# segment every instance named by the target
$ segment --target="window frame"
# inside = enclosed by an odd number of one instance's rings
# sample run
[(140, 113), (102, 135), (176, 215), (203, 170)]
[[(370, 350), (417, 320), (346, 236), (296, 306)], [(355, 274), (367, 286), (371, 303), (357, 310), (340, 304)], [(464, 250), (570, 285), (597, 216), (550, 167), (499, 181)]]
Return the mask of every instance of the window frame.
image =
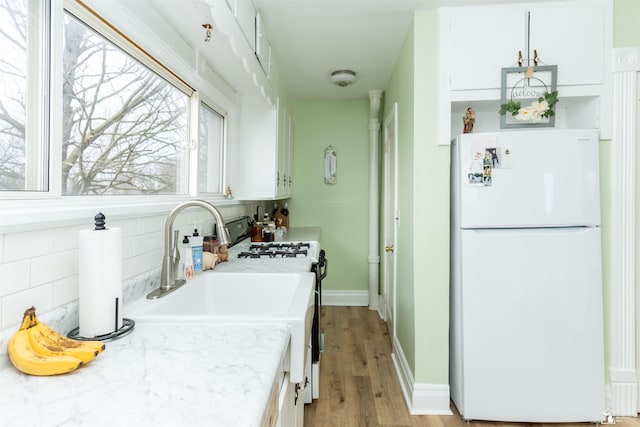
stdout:
[[(228, 140), (229, 112), (221, 104), (232, 108), (234, 101), (224, 94), (227, 88), (219, 89), (204, 81), (192, 67), (180, 61), (174, 53), (168, 52), (166, 58), (156, 58), (106, 19), (78, 0), (65, 0), (61, 2), (49, 2), (50, 25), (49, 40), (50, 63), (49, 82), (49, 123), (39, 130), (48, 132), (49, 136), (45, 145), (48, 150), (48, 191), (10, 191), (0, 192), (0, 213), (5, 214), (5, 208), (29, 209), (30, 201), (41, 212), (41, 200), (50, 201), (45, 205), (54, 207), (69, 206), (69, 210), (77, 210), (77, 206), (92, 206), (98, 204), (102, 206), (138, 206), (146, 204), (173, 203), (198, 196), (219, 202), (226, 199), (224, 195), (228, 180), (228, 160), (229, 144)], [(189, 108), (188, 142), (187, 144), (189, 163), (187, 174), (187, 194), (153, 195), (136, 195), (108, 195), (104, 196), (82, 195), (62, 196), (61, 191), (61, 159), (62, 113), (60, 108), (55, 108), (62, 100), (62, 55), (56, 55), (51, 53), (62, 50), (64, 18), (66, 12), (71, 14), (147, 66), (191, 97)], [(222, 193), (198, 193), (197, 168), (198, 126), (199, 106), (201, 102), (205, 104), (223, 117), (222, 166)], [(181, 76), (188, 76), (202, 87), (200, 91)], [(143, 37), (148, 44), (157, 37), (147, 29), (148, 37)], [(0, 221), (0, 230), (4, 224), (8, 221)], [(156, 45), (162, 45), (162, 40), (156, 41)], [(214, 103), (213, 99), (221, 99)]]
[[(50, 74), (45, 71), (51, 68), (53, 39), (53, 7), (50, 2), (42, 2), (37, 11), (37, 16), (30, 15), (27, 17), (28, 25), (27, 32), (32, 36), (37, 35), (30, 40), (37, 44), (38, 52), (26, 52), (28, 74), (25, 80), (26, 84), (31, 88), (27, 95), (25, 110), (28, 114), (25, 118), (25, 128), (36, 130), (25, 134), (25, 184), (29, 181), (38, 181), (37, 190), (9, 190), (0, 192), (0, 197), (10, 199), (41, 198), (49, 197), (52, 189), (51, 174), (51, 139), (51, 103), (39, 105), (42, 99), (51, 100), (50, 94), (54, 84)], [(29, 157), (35, 160), (39, 170), (34, 175), (26, 171), (34, 164), (29, 161)], [(31, 9), (34, 5), (28, 4), (27, 11)], [(27, 152), (35, 153), (30, 156)], [(40, 122), (44, 125), (37, 126)]]
[[(194, 128), (199, 131), (200, 108), (203, 105), (219, 115), (222, 119), (222, 135), (220, 151), (221, 160), (220, 161), (220, 180), (221, 192), (201, 192), (198, 188), (198, 169), (196, 168), (195, 178), (191, 181), (195, 183), (195, 189), (194, 194), (199, 196), (203, 195), (208, 196), (219, 196), (223, 197), (226, 195), (227, 181), (227, 125), (228, 127), (227, 115), (224, 110), (205, 96), (198, 96), (197, 118), (198, 122)], [(196, 141), (199, 148), (199, 134), (198, 132)], [(197, 154), (196, 156), (196, 163), (198, 163)]]

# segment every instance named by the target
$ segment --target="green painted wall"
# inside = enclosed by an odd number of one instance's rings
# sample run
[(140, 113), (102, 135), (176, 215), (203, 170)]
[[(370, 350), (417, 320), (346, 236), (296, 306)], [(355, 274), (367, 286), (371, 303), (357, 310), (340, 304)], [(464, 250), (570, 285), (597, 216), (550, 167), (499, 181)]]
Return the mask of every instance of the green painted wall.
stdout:
[[(329, 274), (323, 284), (325, 290), (347, 290), (368, 291), (368, 189), (369, 99), (352, 100), (299, 100), (293, 102), (292, 117), (294, 125), (293, 140), (293, 193), (289, 205), (291, 226), (317, 225), (321, 227), (321, 242), (330, 262)], [(324, 149), (331, 144), (337, 151), (337, 183), (333, 185), (324, 185)]]
[(398, 177), (400, 220), (397, 239), (397, 293), (398, 313), (396, 317), (398, 339), (417, 383), (436, 384), (448, 384), (449, 270), (449, 146), (437, 146), (437, 123), (438, 67), (437, 63), (438, 15), (436, 11), (417, 11), (405, 38), (402, 50), (386, 90), (384, 112), (386, 117), (394, 103), (398, 103)]
[(416, 370), (414, 374), (417, 383), (428, 384), (448, 384), (449, 334), (449, 204), (450, 147), (437, 145), (438, 127), (438, 40), (439, 26), (437, 10), (416, 12), (414, 17), (415, 35), (416, 71), (414, 112), (415, 116), (414, 173), (414, 258), (414, 274), (415, 300), (421, 302), (420, 306), (416, 305)]
[(410, 369), (415, 373), (415, 331), (415, 306), (420, 307), (420, 301), (414, 301), (414, 267), (415, 259), (413, 251), (414, 241), (413, 225), (414, 221), (414, 200), (413, 196), (414, 186), (413, 180), (414, 174), (414, 133), (415, 119), (414, 111), (415, 77), (414, 62), (415, 58), (414, 27), (413, 22), (408, 30), (397, 62), (385, 92), (384, 107), (384, 118), (387, 116), (394, 103), (397, 103), (397, 168), (398, 208), (401, 214), (396, 236), (396, 302), (397, 310), (395, 319), (397, 336)]
[(614, 0), (614, 47), (620, 48), (625, 47), (635, 47), (640, 46), (640, 1), (636, 0)]

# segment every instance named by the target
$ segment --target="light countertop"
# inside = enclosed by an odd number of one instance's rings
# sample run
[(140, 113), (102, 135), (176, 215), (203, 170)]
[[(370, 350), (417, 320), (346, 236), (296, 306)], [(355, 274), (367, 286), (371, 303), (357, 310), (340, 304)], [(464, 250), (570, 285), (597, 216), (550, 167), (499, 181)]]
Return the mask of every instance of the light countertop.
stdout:
[(0, 370), (0, 424), (4, 427), (17, 427), (29, 425), (82, 427), (119, 426), (153, 427), (166, 426), (260, 426), (273, 385), (282, 372), (282, 357), (290, 340), (287, 325), (210, 325), (176, 324), (162, 325), (141, 323), (136, 325), (131, 334), (106, 344), (106, 350), (94, 360), (70, 374), (47, 377), (26, 376), (9, 365)]
[[(0, 427), (21, 427), (26, 425), (83, 427), (120, 426), (152, 427), (177, 426), (260, 426), (273, 385), (282, 372), (283, 356), (289, 343), (290, 333), (286, 324), (253, 325), (249, 324), (159, 324), (138, 323), (131, 334), (106, 344), (106, 350), (93, 361), (70, 374), (48, 377), (38, 377), (22, 374), (11, 365), (5, 351), (0, 353), (5, 360), (0, 363)], [(308, 258), (240, 260), (236, 257), (243, 244), (239, 244), (229, 249), (229, 261), (217, 265), (214, 271), (292, 273), (309, 271), (313, 260)], [(320, 227), (295, 227), (288, 230), (285, 241), (320, 241)]]

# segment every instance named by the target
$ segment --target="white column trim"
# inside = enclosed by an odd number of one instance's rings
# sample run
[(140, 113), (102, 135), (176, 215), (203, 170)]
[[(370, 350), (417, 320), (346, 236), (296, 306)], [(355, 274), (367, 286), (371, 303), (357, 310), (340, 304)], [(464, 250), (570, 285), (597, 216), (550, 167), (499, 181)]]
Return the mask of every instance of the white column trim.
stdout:
[(613, 138), (611, 142), (611, 201), (610, 262), (611, 268), (609, 280), (609, 360), (609, 400), (608, 405), (613, 414), (623, 416), (636, 416), (638, 411), (638, 383), (636, 363), (636, 319), (635, 276), (636, 166), (636, 114), (638, 82), (637, 74), (640, 70), (640, 48), (620, 48), (613, 51)]
[(381, 104), (382, 90), (371, 90), (369, 93), (370, 104), (369, 121), (369, 181), (369, 253), (368, 257), (369, 271), (369, 308), (373, 310), (378, 309), (379, 289), (379, 265), (380, 263), (379, 248), (379, 161), (380, 121), (379, 117)]

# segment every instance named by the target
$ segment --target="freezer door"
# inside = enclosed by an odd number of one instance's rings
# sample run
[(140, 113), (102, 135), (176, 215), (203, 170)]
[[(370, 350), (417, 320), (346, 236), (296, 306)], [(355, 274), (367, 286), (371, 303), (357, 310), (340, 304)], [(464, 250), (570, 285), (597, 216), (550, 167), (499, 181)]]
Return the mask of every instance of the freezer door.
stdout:
[(603, 324), (601, 274), (600, 228), (557, 229), (463, 230), (461, 238), (461, 276), (459, 280), (461, 305), (462, 382), (463, 418), (522, 422), (596, 422), (602, 420), (605, 407)]
[(458, 197), (454, 204), (459, 211), (459, 225), (463, 228), (537, 227), (587, 225), (600, 225), (599, 143), (597, 130), (540, 130), (461, 135), (454, 143), (452, 160), (459, 163), (451, 169), (458, 171), (454, 180), (453, 197)]

